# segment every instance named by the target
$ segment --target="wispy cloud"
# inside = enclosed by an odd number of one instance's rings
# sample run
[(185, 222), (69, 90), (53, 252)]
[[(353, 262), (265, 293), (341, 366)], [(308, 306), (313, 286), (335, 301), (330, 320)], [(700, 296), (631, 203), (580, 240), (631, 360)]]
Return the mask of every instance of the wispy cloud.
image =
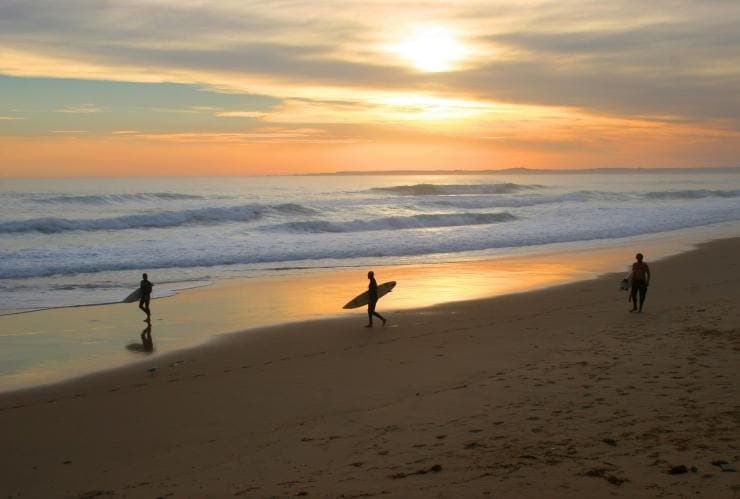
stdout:
[(339, 137), (329, 134), (326, 130), (314, 128), (292, 128), (266, 127), (247, 132), (225, 133), (199, 132), (192, 133), (156, 134), (137, 134), (138, 138), (155, 141), (192, 143), (196, 142), (221, 143), (250, 142), (255, 143), (356, 143), (359, 139), (351, 137)]
[(68, 106), (61, 108), (57, 109), (56, 112), (64, 113), (69, 114), (92, 114), (102, 112), (104, 108), (90, 104), (83, 104), (81, 105), (76, 105)]
[[(113, 79), (123, 75), (174, 81), (191, 81), (242, 88), (276, 89), (280, 98), (306, 96), (300, 88), (321, 87), (354, 89), (354, 99), (365, 88), (404, 92), (419, 89), (444, 95), (474, 94), (477, 98), (556, 106), (574, 106), (630, 114), (648, 105), (654, 113), (678, 112), (699, 119), (736, 116), (740, 67), (739, 3), (727, 1), (698, 2), (661, 0), (647, 4), (633, 0), (610, 2), (564, 0), (511, 3), (500, 1), (463, 3), (455, 6), (444, 2), (346, 2), (340, 10), (325, 2), (222, 2), (216, 3), (153, 1), (105, 3), (89, 0), (73, 0), (63, 3), (47, 0), (0, 4), (0, 41), (9, 50), (50, 60), (76, 61), (72, 71), (86, 65)], [(383, 47), (409, 30), (415, 16), (423, 22), (456, 23), (467, 36), (467, 43), (479, 49), (464, 71), (439, 74), (423, 74), (395, 59)], [(5, 72), (23, 71), (5, 60)], [(49, 74), (65, 70), (63, 65), (48, 66)]]
[(230, 118), (263, 118), (267, 115), (265, 112), (257, 111), (217, 111), (215, 116)]

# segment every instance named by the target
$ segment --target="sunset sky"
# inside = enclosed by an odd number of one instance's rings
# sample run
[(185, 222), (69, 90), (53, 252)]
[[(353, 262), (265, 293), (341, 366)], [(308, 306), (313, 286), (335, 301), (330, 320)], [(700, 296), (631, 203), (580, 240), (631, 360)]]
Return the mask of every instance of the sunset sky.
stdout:
[(437, 1), (49, 0), (0, 0), (0, 176), (274, 174), (344, 170), (632, 167), (740, 166), (740, 1), (734, 0)]

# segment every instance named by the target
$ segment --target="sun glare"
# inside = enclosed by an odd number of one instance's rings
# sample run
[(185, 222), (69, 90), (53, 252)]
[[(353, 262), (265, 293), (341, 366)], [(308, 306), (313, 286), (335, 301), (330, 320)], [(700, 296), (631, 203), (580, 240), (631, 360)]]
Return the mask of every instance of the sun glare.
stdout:
[(426, 72), (442, 72), (451, 70), (465, 55), (465, 49), (457, 40), (454, 34), (450, 29), (442, 27), (415, 28), (407, 38), (393, 49), (396, 53), (418, 70)]

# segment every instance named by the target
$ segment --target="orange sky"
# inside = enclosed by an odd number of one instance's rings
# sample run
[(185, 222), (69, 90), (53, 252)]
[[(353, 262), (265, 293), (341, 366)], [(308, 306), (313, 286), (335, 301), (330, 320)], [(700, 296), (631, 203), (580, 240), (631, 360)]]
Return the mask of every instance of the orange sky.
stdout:
[(283, 174), (343, 170), (738, 166), (740, 155), (740, 4), (725, 1), (699, 5), (688, 0), (646, 5), (635, 0), (601, 1), (445, 2), (346, 2), (340, 10), (328, 2), (179, 2), (164, 0), (103, 4), (90, 0), (68, 4), (34, 0), (0, 5), (0, 176)]

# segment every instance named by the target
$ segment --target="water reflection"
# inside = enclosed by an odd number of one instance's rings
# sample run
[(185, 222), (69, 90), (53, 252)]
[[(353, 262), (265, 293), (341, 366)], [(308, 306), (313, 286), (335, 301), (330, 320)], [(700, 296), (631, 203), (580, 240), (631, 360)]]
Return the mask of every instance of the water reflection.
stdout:
[(147, 323), (147, 325), (144, 329), (141, 334), (141, 343), (135, 342), (126, 345), (126, 349), (133, 352), (152, 353), (154, 350), (153, 340), (151, 332), (152, 331), (152, 327), (151, 323)]

